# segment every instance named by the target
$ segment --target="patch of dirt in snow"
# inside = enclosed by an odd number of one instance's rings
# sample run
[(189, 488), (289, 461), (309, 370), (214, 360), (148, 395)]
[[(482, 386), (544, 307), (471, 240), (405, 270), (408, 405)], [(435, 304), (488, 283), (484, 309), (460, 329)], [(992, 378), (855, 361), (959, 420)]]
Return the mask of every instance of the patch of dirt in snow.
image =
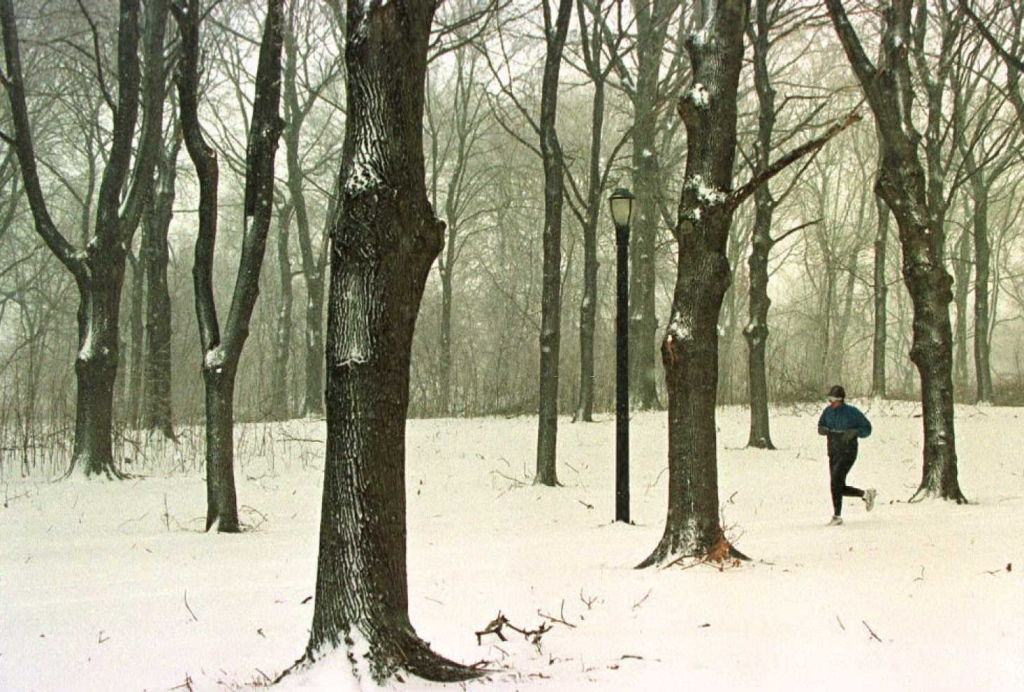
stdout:
[[(957, 422), (961, 485), (973, 504), (906, 503), (920, 479), (920, 409), (911, 403), (862, 402), (875, 425), (848, 482), (880, 491), (873, 513), (848, 498), (844, 527), (824, 527), (831, 513), (823, 441), (815, 434), (818, 406), (782, 408), (773, 416), (774, 453), (743, 449), (748, 426), (745, 408), (720, 408), (720, 505), (731, 539), (755, 562), (722, 572), (706, 565), (635, 571), (661, 534), (667, 489), (665, 413), (636, 414), (632, 434), (633, 527), (613, 523), (614, 420), (608, 415), (595, 424), (560, 424), (557, 490), (532, 486), (536, 426), (533, 418), (410, 421), (408, 428), (409, 574), (412, 619), (420, 635), (446, 656), (469, 663), (486, 659), (502, 669), (469, 689), (784, 689), (814, 685), (834, 690), (938, 688), (1024, 689), (1024, 577), (1024, 474), (1017, 451), (1024, 445), (1023, 411), (1012, 409), (960, 407)], [(120, 482), (30, 480), (5, 483), (2, 493), (12, 499), (0, 514), (0, 688), (5, 689), (212, 689), (248, 687), (275, 677), (303, 652), (310, 623), (316, 567), (324, 423), (306, 420), (265, 427), (262, 437), (240, 426), (237, 478), (242, 519), (252, 530), (238, 535), (203, 535), (205, 491), (199, 463), (167, 449), (147, 455), (149, 478)], [(286, 689), (347, 688), (346, 663), (339, 657), (283, 684)], [(500, 611), (520, 629), (552, 624), (538, 647), (512, 632), (507, 642), (475, 637)], [(405, 689), (439, 687), (413, 680)]]

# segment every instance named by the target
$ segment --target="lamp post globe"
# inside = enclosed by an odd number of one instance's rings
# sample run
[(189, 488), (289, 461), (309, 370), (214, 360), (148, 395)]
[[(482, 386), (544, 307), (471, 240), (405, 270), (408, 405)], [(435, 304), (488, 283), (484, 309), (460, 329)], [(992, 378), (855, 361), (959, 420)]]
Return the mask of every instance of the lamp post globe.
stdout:
[(629, 501), (629, 387), (628, 364), (628, 330), (629, 290), (628, 267), (629, 225), (631, 220), (634, 196), (627, 188), (618, 188), (611, 193), (609, 200), (611, 217), (616, 228), (617, 263), (616, 350), (616, 478), (615, 520), (630, 523)]
[(627, 188), (617, 188), (611, 194), (609, 200), (611, 214), (614, 225), (618, 228), (628, 228), (631, 220), (633, 202), (634, 198), (633, 194)]

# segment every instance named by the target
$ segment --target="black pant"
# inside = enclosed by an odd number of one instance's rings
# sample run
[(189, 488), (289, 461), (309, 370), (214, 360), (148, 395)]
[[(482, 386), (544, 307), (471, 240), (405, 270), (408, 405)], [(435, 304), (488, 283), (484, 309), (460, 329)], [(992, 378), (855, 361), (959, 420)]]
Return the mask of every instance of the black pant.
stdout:
[(831, 488), (831, 494), (835, 516), (841, 516), (843, 497), (864, 497), (864, 491), (860, 489), (846, 485), (846, 479), (847, 475), (856, 461), (858, 450), (856, 442), (850, 445), (830, 445), (829, 461)]

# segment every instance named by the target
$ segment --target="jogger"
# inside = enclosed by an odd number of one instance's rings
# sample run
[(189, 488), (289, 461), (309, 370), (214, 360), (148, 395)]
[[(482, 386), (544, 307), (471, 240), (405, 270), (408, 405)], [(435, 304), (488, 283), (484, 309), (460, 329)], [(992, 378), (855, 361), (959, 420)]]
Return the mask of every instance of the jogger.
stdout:
[(842, 497), (859, 497), (863, 499), (869, 512), (873, 507), (876, 493), (874, 489), (863, 490), (846, 484), (846, 478), (856, 460), (858, 452), (858, 438), (867, 438), (872, 432), (871, 424), (860, 410), (853, 406), (845, 404), (845, 390), (838, 385), (831, 387), (828, 397), (829, 404), (822, 413), (818, 423), (818, 433), (827, 437), (827, 447), (829, 460), (830, 488), (834, 513), (830, 525), (842, 525)]

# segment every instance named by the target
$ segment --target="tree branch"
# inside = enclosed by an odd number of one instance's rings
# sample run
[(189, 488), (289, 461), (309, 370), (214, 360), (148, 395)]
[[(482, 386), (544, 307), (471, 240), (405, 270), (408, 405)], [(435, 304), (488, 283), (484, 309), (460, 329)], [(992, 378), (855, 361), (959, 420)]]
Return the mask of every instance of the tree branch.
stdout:
[(25, 189), (37, 232), (56, 257), (76, 276), (83, 276), (85, 269), (77, 250), (57, 229), (48, 211), (39, 178), (29, 116), (24, 92), (19, 40), (12, 0), (0, 0), (0, 22), (2, 29), (7, 75), (6, 85), (10, 103), (15, 135), (11, 143), (17, 155)]
[(845, 118), (829, 127), (822, 135), (803, 144), (774, 161), (762, 171), (753, 177), (745, 184), (729, 194), (726, 204), (736, 207), (752, 194), (757, 188), (766, 183), (790, 165), (807, 155), (815, 153), (821, 149), (827, 142), (862, 118), (859, 112), (860, 104), (858, 104)]
[(1020, 72), (1024, 72), (1024, 60), (1009, 53), (998, 41), (979, 16), (975, 13), (966, 0), (959, 0), (959, 7), (970, 19), (977, 30), (994, 51), (999, 54), (1007, 64), (1007, 66)]

